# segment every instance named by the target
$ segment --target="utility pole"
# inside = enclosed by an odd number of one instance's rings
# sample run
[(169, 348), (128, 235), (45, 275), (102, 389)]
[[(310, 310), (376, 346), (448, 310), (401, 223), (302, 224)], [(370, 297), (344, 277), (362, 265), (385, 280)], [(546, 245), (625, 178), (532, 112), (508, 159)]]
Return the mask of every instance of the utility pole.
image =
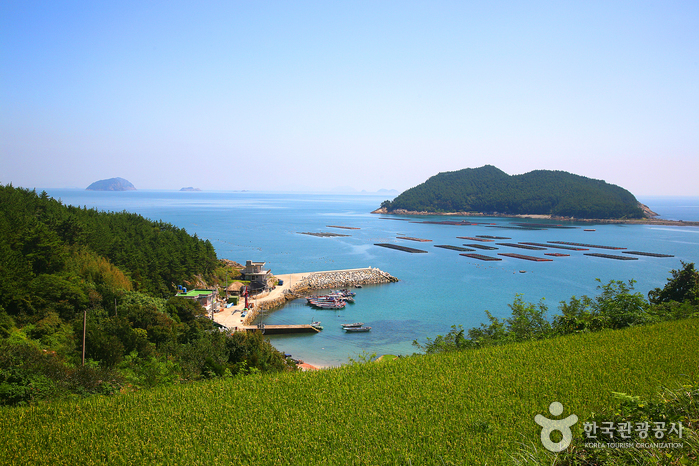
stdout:
[(82, 366), (86, 365), (85, 364), (85, 351), (86, 331), (86, 322), (87, 310), (85, 307), (84, 311), (83, 328), (82, 350)]

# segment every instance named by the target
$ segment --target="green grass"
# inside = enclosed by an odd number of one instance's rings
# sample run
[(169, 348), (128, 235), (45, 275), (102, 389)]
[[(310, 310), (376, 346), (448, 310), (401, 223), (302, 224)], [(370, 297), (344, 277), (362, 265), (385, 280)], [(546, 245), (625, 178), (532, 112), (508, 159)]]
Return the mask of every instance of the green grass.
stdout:
[(609, 331), (458, 353), (394, 359), (380, 364), (368, 363), (314, 372), (258, 375), (143, 391), (114, 397), (89, 398), (78, 402), (0, 409), (0, 464), (344, 464), (512, 464), (511, 456), (522, 443), (538, 442), (540, 430), (533, 420), (536, 414), (545, 414), (551, 401), (563, 402), (565, 415), (576, 413), (581, 419), (618, 405), (611, 391), (652, 398), (662, 386), (697, 379), (699, 364), (699, 318), (617, 331)]

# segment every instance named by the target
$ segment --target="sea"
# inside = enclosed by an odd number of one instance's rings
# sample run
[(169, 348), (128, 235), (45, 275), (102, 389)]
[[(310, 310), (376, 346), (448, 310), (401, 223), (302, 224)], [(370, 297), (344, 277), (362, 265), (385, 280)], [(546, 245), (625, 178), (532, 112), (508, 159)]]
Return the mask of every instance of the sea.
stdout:
[[(486, 310), (499, 319), (510, 316), (510, 306), (516, 298), (548, 306), (549, 317), (557, 313), (559, 303), (573, 296), (597, 296), (599, 286), (612, 280), (635, 281), (634, 289), (646, 296), (651, 289), (665, 285), (672, 269), (682, 268), (682, 262), (699, 262), (699, 227), (681, 226), (562, 223), (548, 220), (489, 217), (393, 216), (370, 214), (386, 199), (386, 195), (264, 192), (191, 192), (144, 190), (120, 192), (100, 192), (72, 189), (45, 189), (48, 194), (66, 204), (109, 211), (138, 213), (150, 219), (166, 221), (212, 243), (219, 257), (245, 264), (246, 260), (263, 261), (273, 274), (278, 274), (376, 267), (398, 278), (399, 282), (356, 289), (356, 302), (339, 311), (313, 310), (302, 300), (292, 301), (282, 308), (261, 316), (258, 322), (270, 324), (304, 324), (319, 320), (325, 329), (317, 334), (268, 336), (274, 347), (316, 366), (336, 366), (377, 354), (409, 355), (419, 351), (413, 341), (422, 343), (459, 325), (467, 329), (487, 323)], [(637, 197), (665, 220), (699, 221), (699, 197)], [(623, 250), (592, 248), (585, 252), (560, 249), (526, 250), (496, 243), (547, 242), (552, 241), (605, 246), (672, 256), (658, 257), (624, 254)], [(493, 263), (462, 256), (459, 251), (436, 247), (480, 243), (459, 237), (495, 236), (502, 238), (479, 244), (496, 246), (497, 250), (475, 252), (503, 259)], [(373, 328), (369, 333), (345, 334), (339, 324), (360, 321)], [(375, 245), (389, 243), (428, 251), (414, 254)], [(503, 252), (552, 259), (541, 263), (497, 254)], [(636, 260), (620, 260), (584, 255), (590, 252), (630, 257)], [(302, 234), (328, 232), (348, 236), (320, 237)], [(474, 223), (467, 225), (447, 225), (444, 220)], [(408, 237), (430, 240), (419, 242), (397, 238)], [(554, 257), (544, 253), (562, 253), (571, 255)]]

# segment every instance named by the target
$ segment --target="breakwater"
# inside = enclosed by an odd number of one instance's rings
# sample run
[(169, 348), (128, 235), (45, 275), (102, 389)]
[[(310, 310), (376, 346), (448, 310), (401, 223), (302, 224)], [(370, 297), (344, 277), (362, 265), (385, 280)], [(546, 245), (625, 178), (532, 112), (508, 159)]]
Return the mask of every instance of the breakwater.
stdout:
[(383, 271), (377, 268), (369, 267), (370, 268), (353, 269), (332, 271), (312, 272), (305, 275), (297, 282), (287, 290), (280, 297), (259, 303), (258, 308), (261, 310), (269, 310), (276, 309), (282, 306), (287, 302), (301, 297), (313, 291), (325, 289), (353, 287), (359, 285), (364, 285), (383, 284), (397, 282), (398, 279)]

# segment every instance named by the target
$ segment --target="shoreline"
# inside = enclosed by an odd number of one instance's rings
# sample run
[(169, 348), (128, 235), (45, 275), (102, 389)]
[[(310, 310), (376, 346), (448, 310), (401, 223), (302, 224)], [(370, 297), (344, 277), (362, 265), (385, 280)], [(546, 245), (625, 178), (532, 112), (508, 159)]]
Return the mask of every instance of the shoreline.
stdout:
[(357, 285), (367, 285), (397, 282), (398, 279), (385, 272), (373, 267), (361, 268), (276, 275), (276, 279), (283, 280), (283, 284), (259, 295), (254, 296), (249, 299), (252, 306), (243, 318), (242, 314), (245, 308), (244, 299), (240, 299), (238, 304), (214, 313), (213, 320), (218, 323), (233, 331), (246, 331), (254, 327), (252, 324), (257, 318), (261, 312), (280, 309), (289, 301), (297, 299), (314, 290), (353, 287)]
[(453, 216), (476, 217), (515, 218), (549, 219), (555, 221), (575, 223), (622, 224), (653, 225), (672, 226), (682, 226), (699, 227), (699, 222), (693, 221), (671, 220), (667, 220), (651, 218), (639, 219), (592, 219), (561, 217), (539, 214), (514, 214), (471, 212), (440, 212), (418, 211), (410, 211), (399, 209), (395, 211), (388, 211), (384, 208), (380, 208), (371, 212), (371, 214), (392, 215), (431, 216)]

